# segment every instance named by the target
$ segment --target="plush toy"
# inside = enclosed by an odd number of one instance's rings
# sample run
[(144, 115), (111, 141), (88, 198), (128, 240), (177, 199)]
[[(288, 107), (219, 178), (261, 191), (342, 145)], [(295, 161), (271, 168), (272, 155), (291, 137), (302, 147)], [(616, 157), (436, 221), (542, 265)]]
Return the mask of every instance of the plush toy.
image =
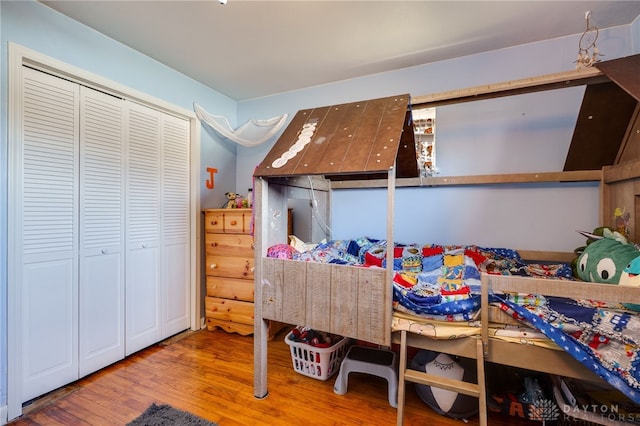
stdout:
[(619, 282), (620, 285), (640, 287), (640, 256), (631, 260), (629, 264), (624, 268)]
[(225, 203), (222, 207), (223, 208), (235, 208), (236, 206), (236, 199), (238, 198), (238, 194), (234, 192), (226, 192), (225, 195), (227, 197), (227, 201)]
[[(620, 233), (605, 229), (602, 238), (588, 244), (577, 258), (576, 265), (576, 276), (584, 281), (618, 285), (631, 285), (640, 286), (640, 251), (635, 245), (631, 244)], [(640, 311), (640, 305), (625, 303), (626, 308)]]
[(612, 284), (618, 284), (624, 268), (635, 258), (640, 256), (640, 251), (633, 245), (628, 243), (625, 237), (616, 232), (612, 232), (608, 229), (604, 229), (603, 237), (587, 245), (577, 259), (576, 264), (576, 273), (579, 278), (585, 281)]

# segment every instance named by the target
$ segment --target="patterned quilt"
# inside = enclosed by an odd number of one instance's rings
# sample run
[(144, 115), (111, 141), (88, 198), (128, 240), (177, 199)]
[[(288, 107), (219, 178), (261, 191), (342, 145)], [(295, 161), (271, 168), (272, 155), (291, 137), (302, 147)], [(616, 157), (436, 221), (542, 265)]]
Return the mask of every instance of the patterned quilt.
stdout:
[[(476, 246), (449, 246), (408, 244), (393, 244), (394, 271), (393, 290), (395, 310), (436, 321), (454, 322), (478, 319), (480, 305), (480, 272), (504, 275), (515, 275), (572, 280), (573, 276), (569, 264), (528, 264), (522, 260), (515, 250), (500, 248), (488, 248)], [(627, 310), (622, 305), (608, 306), (598, 302), (545, 297), (540, 295), (505, 294), (491, 294), (491, 302), (514, 317), (542, 333), (595, 373), (636, 403), (640, 405), (640, 313)], [(268, 256), (327, 263), (357, 265), (368, 267), (386, 267), (387, 243), (383, 240), (362, 238), (354, 240), (336, 240), (314, 246), (311, 250), (300, 252), (282, 247), (273, 247)]]

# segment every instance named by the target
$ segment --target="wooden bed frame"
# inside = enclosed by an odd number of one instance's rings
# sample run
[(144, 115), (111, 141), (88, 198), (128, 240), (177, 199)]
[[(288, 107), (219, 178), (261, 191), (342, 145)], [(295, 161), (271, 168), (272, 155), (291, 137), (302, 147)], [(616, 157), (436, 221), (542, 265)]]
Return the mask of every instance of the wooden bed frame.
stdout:
[[(591, 381), (602, 380), (564, 351), (494, 339), (489, 336), (489, 292), (510, 292), (595, 300), (620, 303), (640, 299), (640, 288), (549, 279), (511, 276), (500, 276), (483, 273), (481, 279), (481, 336), (449, 340), (434, 339), (405, 331), (393, 333), (393, 342), (400, 344), (397, 425), (403, 425), (405, 381), (434, 386), (479, 398), (480, 425), (487, 425), (487, 411), (485, 371), (485, 363), (488, 362), (531, 370), (556, 375)], [(407, 368), (407, 347), (425, 349), (475, 359), (478, 373), (478, 383), (472, 383), (448, 379)]]
[[(386, 241), (393, 241), (395, 188), (449, 185), (593, 181), (599, 182), (601, 190), (600, 224), (607, 225), (614, 206), (632, 205), (630, 231), (631, 241), (640, 241), (640, 117), (640, 85), (637, 80), (637, 70), (640, 66), (640, 55), (600, 63), (597, 67), (413, 98), (412, 105), (429, 106), (483, 99), (581, 85), (588, 85), (577, 125), (590, 125), (585, 115), (595, 107), (611, 113), (611, 106), (625, 105), (615, 116), (625, 116), (620, 141), (608, 140), (608, 149), (615, 145), (613, 159), (609, 153), (605, 164), (583, 166), (579, 152), (598, 149), (598, 142), (580, 136), (586, 132), (575, 130), (565, 168), (562, 172), (453, 177), (418, 177), (413, 142), (404, 138), (413, 131), (403, 131), (408, 96), (402, 95), (367, 101), (367, 110), (379, 113), (377, 117), (358, 116), (362, 102), (299, 111), (255, 173), (255, 256), (254, 397), (267, 397), (267, 361), (268, 319), (294, 325), (302, 325), (385, 346), (391, 346), (393, 251), (387, 250), (387, 269), (373, 269), (266, 258), (267, 248), (287, 242), (287, 198), (295, 197), (296, 191), (313, 191), (320, 208), (316, 213), (329, 225), (332, 189), (377, 187), (387, 189), (387, 218)], [(524, 352), (521, 345), (490, 339), (484, 321), (482, 337), (441, 341), (407, 333), (395, 333), (392, 341), (401, 343), (398, 424), (402, 423), (405, 380), (439, 386), (478, 396), (481, 407), (481, 424), (486, 424), (486, 404), (483, 374), (477, 384), (455, 383), (406, 370), (406, 348), (410, 345), (477, 359), (480, 374), (486, 362), (519, 366), (572, 377), (592, 379), (596, 376), (561, 351), (528, 346)], [(592, 299), (602, 296), (605, 301), (639, 300), (640, 289), (582, 283), (560, 286), (557, 281), (505, 277), (483, 276), (482, 317), (486, 322), (487, 292), (508, 290)], [(334, 135), (322, 143), (311, 143), (283, 166), (275, 162), (299, 140), (304, 125), (311, 122), (330, 129), (324, 133)], [(377, 127), (389, 129), (381, 134), (361, 132), (362, 140), (350, 139), (339, 133), (343, 122), (353, 123), (357, 119), (386, 124)], [(359, 161), (358, 154), (380, 153), (377, 162)], [(612, 92), (626, 101), (613, 103), (606, 97)], [(536, 259), (553, 258), (559, 253), (543, 253)], [(590, 96), (592, 87), (597, 88), (598, 96)], [(349, 151), (348, 163), (341, 163)]]

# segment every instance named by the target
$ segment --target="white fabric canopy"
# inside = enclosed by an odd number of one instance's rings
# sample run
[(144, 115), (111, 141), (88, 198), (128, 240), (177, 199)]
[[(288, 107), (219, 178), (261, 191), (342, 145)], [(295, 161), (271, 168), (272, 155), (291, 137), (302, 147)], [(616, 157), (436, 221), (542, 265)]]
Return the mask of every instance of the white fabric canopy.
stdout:
[(266, 141), (275, 135), (282, 127), (288, 118), (288, 114), (267, 119), (253, 119), (248, 121), (236, 129), (233, 129), (225, 116), (218, 116), (210, 114), (194, 102), (194, 110), (198, 118), (224, 137), (244, 146), (250, 147), (258, 145)]

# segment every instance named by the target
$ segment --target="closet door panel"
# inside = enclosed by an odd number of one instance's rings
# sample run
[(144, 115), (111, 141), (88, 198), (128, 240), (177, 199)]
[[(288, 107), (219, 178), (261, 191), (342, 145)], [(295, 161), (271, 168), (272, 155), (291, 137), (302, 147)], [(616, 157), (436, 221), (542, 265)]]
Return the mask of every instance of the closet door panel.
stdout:
[(162, 319), (162, 337), (164, 338), (189, 328), (189, 291), (190, 287), (189, 262), (190, 257), (189, 234), (190, 223), (189, 216), (190, 199), (189, 184), (189, 122), (163, 113), (162, 122), (162, 231), (163, 251), (162, 298), (163, 302)]
[(189, 246), (185, 244), (171, 244), (164, 247), (163, 254), (168, 261), (163, 262), (163, 332), (162, 339), (185, 330), (189, 328), (189, 289), (188, 285), (189, 269)]
[(80, 166), (80, 255), (79, 368), (80, 377), (91, 373), (124, 357), (124, 170), (124, 149), (123, 100), (85, 87), (81, 87)]
[(161, 164), (160, 127), (160, 114), (155, 110), (128, 102), (126, 125), (127, 154), (126, 205), (126, 288), (125, 292), (126, 306), (126, 354), (128, 355), (160, 340), (161, 330), (160, 232), (161, 214), (160, 170)]
[(160, 302), (158, 263), (159, 257), (159, 247), (143, 247), (128, 250), (127, 261), (126, 309), (127, 313), (126, 326), (126, 356), (157, 342), (161, 339), (160, 314), (159, 308)]
[(22, 267), (21, 302), (22, 400), (26, 401), (72, 381), (78, 378), (77, 298), (78, 294), (77, 259), (78, 159), (78, 120), (79, 91), (77, 85), (28, 68), (23, 68), (22, 107), (23, 117), (20, 190), (21, 242), (20, 251)]

